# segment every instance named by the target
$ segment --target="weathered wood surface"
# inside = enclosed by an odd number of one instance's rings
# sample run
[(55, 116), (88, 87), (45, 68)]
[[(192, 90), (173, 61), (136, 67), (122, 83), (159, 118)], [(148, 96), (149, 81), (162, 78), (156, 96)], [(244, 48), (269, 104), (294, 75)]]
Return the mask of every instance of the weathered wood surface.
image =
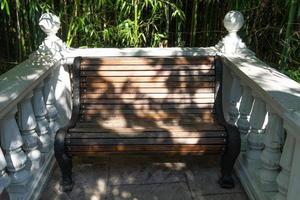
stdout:
[(190, 154), (217, 153), (224, 149), (226, 142), (226, 132), (223, 126), (217, 123), (214, 114), (215, 90), (215, 69), (212, 57), (179, 57), (175, 58), (135, 57), (127, 57), (119, 58), (108, 57), (96, 59), (82, 59), (80, 69), (80, 101), (79, 120), (74, 128), (69, 129), (66, 139), (66, 148), (71, 154), (116, 153), (169, 153)]

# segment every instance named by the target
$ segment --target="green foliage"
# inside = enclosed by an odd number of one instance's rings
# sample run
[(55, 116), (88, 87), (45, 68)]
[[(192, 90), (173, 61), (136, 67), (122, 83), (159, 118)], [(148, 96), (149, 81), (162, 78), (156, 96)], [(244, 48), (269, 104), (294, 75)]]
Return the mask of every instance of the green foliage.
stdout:
[(265, 0), (231, 0), (227, 1), (211, 0), (72, 0), (29, 0), (25, 1), (15, 0), (0, 0), (0, 21), (2, 25), (0, 29), (0, 65), (7, 67), (0, 68), (3, 72), (13, 64), (22, 61), (33, 51), (38, 48), (44, 37), (38, 25), (38, 19), (43, 12), (52, 12), (59, 16), (63, 24), (58, 36), (70, 46), (75, 47), (142, 47), (175, 46), (208, 46), (215, 45), (226, 33), (222, 23), (224, 15), (230, 10), (239, 10), (244, 14), (246, 23), (240, 32), (241, 37), (251, 49), (255, 51), (258, 57), (286, 73), (300, 82), (299, 78), (300, 50), (300, 3), (296, 0), (279, 0), (275, 1)]
[(9, 17), (10, 13), (9, 5), (7, 0), (2, 0), (0, 5), (1, 9), (1, 10), (5, 10), (6, 13)]

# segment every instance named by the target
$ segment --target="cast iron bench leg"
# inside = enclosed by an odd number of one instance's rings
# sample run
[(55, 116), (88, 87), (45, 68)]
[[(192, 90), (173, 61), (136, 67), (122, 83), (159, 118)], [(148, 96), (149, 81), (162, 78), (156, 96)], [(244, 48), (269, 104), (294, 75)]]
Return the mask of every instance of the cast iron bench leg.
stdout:
[(61, 183), (63, 191), (71, 191), (73, 187), (74, 183), (72, 180), (72, 158), (66, 153), (64, 145), (66, 131), (65, 129), (61, 129), (57, 131), (55, 138), (54, 146), (55, 156), (60, 169), (62, 174), (62, 183)]
[(240, 142), (241, 144), (240, 134), (237, 128), (238, 127), (236, 127), (232, 125), (228, 124), (225, 126), (227, 130), (227, 146), (223, 155), (222, 154), (221, 163), (221, 177), (219, 181), (220, 186), (223, 188), (233, 188), (234, 186), (234, 181), (232, 177), (233, 170), (234, 164), (240, 152)]

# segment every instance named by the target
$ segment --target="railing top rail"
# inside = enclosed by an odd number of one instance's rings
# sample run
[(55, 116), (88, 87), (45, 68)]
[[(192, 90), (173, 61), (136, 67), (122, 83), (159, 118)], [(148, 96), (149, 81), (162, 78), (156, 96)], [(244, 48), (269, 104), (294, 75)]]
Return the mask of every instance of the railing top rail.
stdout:
[(137, 57), (141, 56), (150, 57), (166, 57), (189, 56), (216, 56), (216, 49), (213, 47), (184, 47), (182, 48), (174, 47), (171, 48), (93, 48), (71, 49), (66, 52), (65, 56), (67, 64), (72, 64), (74, 58), (78, 56), (85, 57), (93, 57), (97, 58), (102, 57), (107, 57), (118, 56), (122, 57), (133, 56)]
[(39, 63), (41, 64), (34, 63), (34, 60), (28, 59), (18, 65), (0, 76), (0, 119), (4, 116), (15, 107), (16, 107), (19, 102), (28, 95), (32, 92), (32, 90), (36, 87), (52, 72), (55, 67), (59, 65), (59, 61), (53, 64)]
[(283, 113), (287, 112), (300, 110), (300, 84), (274, 69), (269, 66), (254, 56), (250, 57), (232, 57), (228, 56), (223, 58), (224, 63), (241, 79), (243, 83), (253, 89), (254, 95), (261, 97), (275, 112), (283, 117)]
[(284, 127), (289, 130), (289, 133), (293, 134), (293, 136), (299, 140), (300, 140), (300, 136), (299, 132), (300, 128), (300, 112), (298, 111), (293, 111), (284, 114)]

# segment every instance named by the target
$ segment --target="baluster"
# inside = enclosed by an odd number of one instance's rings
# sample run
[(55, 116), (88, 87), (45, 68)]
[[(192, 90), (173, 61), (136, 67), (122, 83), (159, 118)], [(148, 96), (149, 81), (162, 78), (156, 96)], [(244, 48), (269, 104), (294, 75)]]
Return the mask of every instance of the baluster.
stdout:
[(54, 139), (55, 134), (59, 127), (57, 120), (58, 111), (57, 110), (55, 104), (56, 103), (55, 98), (54, 88), (52, 82), (52, 72), (51, 75), (46, 78), (45, 80), (44, 95), (46, 102), (46, 106), (48, 114), (49, 128), (49, 133), (52, 139)]
[(241, 96), (241, 88), (240, 81), (233, 73), (232, 75), (233, 79), (230, 91), (229, 109), (229, 111), (228, 111), (230, 119), (229, 118), (229, 123), (235, 125), (236, 122), (239, 116), (238, 104), (240, 100)]
[(43, 86), (43, 84), (41, 84), (36, 88), (34, 90), (34, 95), (32, 99), (32, 102), (35, 116), (37, 124), (36, 130), (40, 140), (42, 146), (41, 151), (42, 153), (46, 153), (49, 152), (50, 148), (51, 140), (48, 134), (49, 124), (46, 117), (47, 117), (47, 112), (46, 105), (44, 99), (42, 90)]
[(40, 168), (41, 164), (41, 154), (38, 148), (39, 148), (39, 143), (38, 145), (39, 140), (38, 136), (35, 130), (36, 128), (36, 123), (34, 114), (31, 102), (32, 93), (23, 99), (23, 100), (19, 105), (18, 120), (21, 133), (24, 144), (23, 147), (24, 151), (26, 152), (28, 157), (31, 162), (31, 170), (36, 170)]
[(2, 189), (7, 187), (10, 183), (10, 179), (6, 171), (7, 162), (6, 161), (2, 151), (0, 147), (0, 192), (2, 187)]
[(261, 159), (262, 167), (259, 172), (258, 175), (262, 191), (277, 191), (276, 179), (279, 173), (280, 168), (279, 163), (281, 155), (281, 149), (283, 142), (284, 138), (284, 134), (283, 123), (280, 117), (276, 114), (268, 107), (268, 111), (269, 117), (268, 124), (266, 128), (265, 140), (264, 143), (265, 147), (261, 155)]
[(247, 157), (247, 164), (253, 164), (256, 168), (260, 167), (257, 165), (260, 158), (261, 153), (264, 146), (263, 140), (264, 141), (263, 135), (264, 137), (264, 131), (263, 126), (265, 122), (266, 116), (266, 107), (264, 101), (258, 96), (254, 95), (255, 99), (253, 106), (253, 107), (250, 118), (250, 130), (248, 135), (247, 138), (248, 145), (246, 157)]
[(17, 110), (18, 109), (14, 109), (14, 110), (6, 114), (4, 118), (0, 120), (0, 127), (1, 145), (4, 151), (5, 159), (7, 163), (7, 170), (9, 173), (11, 180), (11, 186), (15, 188), (18, 186), (22, 186), (25, 187), (29, 179), (30, 175), (26, 168), (26, 162), (27, 158), (25, 153), (23, 152), (22, 147), (23, 143), (15, 117)]
[(295, 140), (292, 136), (291, 134), (287, 134), (287, 137), (285, 142), (284, 145), (280, 161), (281, 170), (276, 180), (278, 187), (278, 191), (276, 195), (275, 196), (275, 200), (286, 200), (287, 198), (287, 194), (289, 186), (290, 180), (291, 167), (292, 165), (294, 154), (295, 144)]
[(251, 90), (252, 89), (242, 83), (242, 96), (240, 105), (239, 110), (240, 115), (238, 120), (237, 121), (237, 125), (239, 129), (241, 136), (241, 150), (244, 151), (247, 149), (247, 135), (249, 131), (250, 127), (250, 121), (249, 123), (250, 113), (252, 108), (253, 102), (253, 98)]

